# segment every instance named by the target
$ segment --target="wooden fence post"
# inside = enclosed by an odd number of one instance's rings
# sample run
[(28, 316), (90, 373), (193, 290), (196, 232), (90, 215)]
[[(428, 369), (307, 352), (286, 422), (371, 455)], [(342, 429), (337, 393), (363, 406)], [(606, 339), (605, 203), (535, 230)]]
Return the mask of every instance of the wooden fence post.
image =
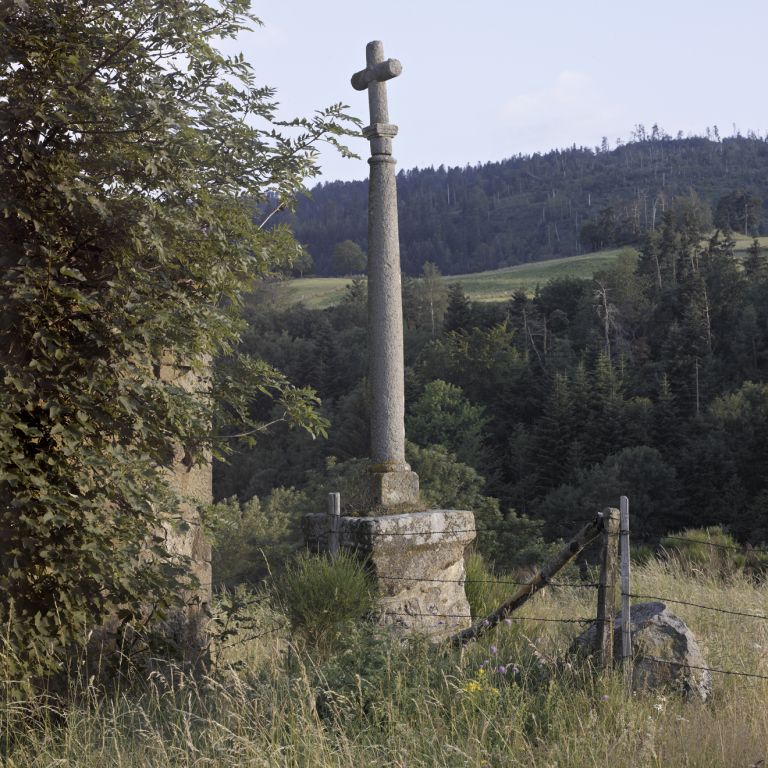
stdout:
[(630, 570), (629, 508), (629, 501), (627, 496), (620, 496), (620, 549), (621, 571), (621, 631), (622, 643), (621, 660), (628, 690), (631, 690), (632, 670), (631, 619), (630, 593), (631, 591)]
[(603, 522), (602, 539), (602, 553), (597, 606), (596, 641), (597, 662), (599, 667), (606, 670), (611, 668), (613, 661), (613, 631), (615, 618), (618, 580), (618, 563), (620, 511), (614, 508), (607, 508), (601, 513)]
[(337, 559), (339, 551), (339, 533), (340, 511), (340, 493), (329, 493), (328, 498), (328, 550), (332, 559)]

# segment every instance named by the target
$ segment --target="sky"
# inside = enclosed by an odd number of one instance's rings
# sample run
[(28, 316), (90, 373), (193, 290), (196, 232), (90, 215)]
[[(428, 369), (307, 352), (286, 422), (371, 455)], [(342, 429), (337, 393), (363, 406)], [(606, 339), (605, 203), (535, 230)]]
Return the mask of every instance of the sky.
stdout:
[[(367, 95), (351, 88), (350, 76), (365, 65), (365, 43), (381, 39), (386, 56), (401, 60), (403, 74), (388, 83), (390, 121), (400, 126), (393, 150), (399, 169), (474, 164), (573, 145), (597, 146), (606, 135), (612, 148), (618, 138), (626, 141), (638, 122), (649, 128), (655, 123), (671, 134), (703, 133), (707, 126), (717, 125), (722, 136), (752, 130), (764, 135), (768, 126), (764, 79), (768, 0), (645, 0), (631, 3), (624, 0), (474, 0), (389, 0), (382, 2), (339, 0), (279, 0), (268, 4), (253, 0), (253, 11), (265, 25), (221, 46), (226, 52), (242, 52), (254, 68), (258, 83), (276, 88), (280, 118), (301, 116), (342, 101), (350, 112), (368, 124)], [(320, 181), (363, 179), (368, 173), (366, 140), (353, 138), (349, 143), (362, 159), (345, 161), (333, 151), (322, 151)]]

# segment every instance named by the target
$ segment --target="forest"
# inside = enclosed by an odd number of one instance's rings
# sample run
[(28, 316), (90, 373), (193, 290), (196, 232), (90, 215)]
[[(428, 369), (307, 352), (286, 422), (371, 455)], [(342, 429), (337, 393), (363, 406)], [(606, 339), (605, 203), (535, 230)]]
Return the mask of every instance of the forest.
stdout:
[[(610, 148), (607, 138), (597, 148), (573, 147), (474, 166), (401, 170), (398, 175), (399, 215), (402, 266), (405, 273), (416, 277), (425, 262), (435, 263), (444, 274), (463, 274), (560, 256), (568, 256), (611, 246), (638, 243), (647, 232), (657, 229), (672, 199), (693, 190), (712, 208), (716, 223), (744, 234), (761, 234), (759, 221), (768, 201), (768, 141), (752, 132), (722, 138), (716, 126), (702, 136), (672, 137), (656, 125), (650, 129), (637, 124), (628, 142)], [(339, 270), (333, 254), (337, 245), (350, 239), (366, 250), (367, 182), (331, 182), (317, 184), (282, 221), (290, 225), (311, 257), (316, 275), (349, 274)]]
[[(500, 566), (513, 567), (540, 555), (546, 543), (568, 534), (588, 510), (607, 505), (624, 493), (632, 499), (636, 542), (655, 547), (665, 533), (691, 526), (723, 526), (741, 542), (756, 544), (768, 540), (768, 486), (763, 468), (768, 455), (768, 259), (756, 239), (743, 260), (735, 255), (732, 233), (712, 228), (711, 208), (693, 193), (671, 199), (655, 230), (645, 235), (639, 249), (625, 248), (614, 266), (586, 279), (559, 279), (540, 286), (531, 296), (519, 290), (502, 303), (471, 303), (459, 284), (447, 288), (434, 264), (426, 264), (421, 277), (404, 279), (407, 433), (412, 466), (420, 475), (425, 503), (474, 509), (481, 527), (493, 525), (494, 535), (480, 536), (481, 551)], [(215, 468), (215, 492), (229, 510), (242, 508), (243, 525), (251, 525), (250, 554), (222, 553), (221, 579), (237, 577), (224, 562), (264, 562), (258, 551), (289, 552), (302, 512), (323, 507), (326, 492), (339, 490), (350, 505), (368, 447), (366, 376), (366, 285), (362, 278), (353, 280), (342, 303), (322, 311), (282, 305), (266, 287), (251, 302), (243, 348), (285, 372), (295, 384), (315, 388), (329, 424), (327, 440), (279, 424)], [(266, 400), (253, 406), (252, 417), (267, 422), (279, 419), (279, 411)]]

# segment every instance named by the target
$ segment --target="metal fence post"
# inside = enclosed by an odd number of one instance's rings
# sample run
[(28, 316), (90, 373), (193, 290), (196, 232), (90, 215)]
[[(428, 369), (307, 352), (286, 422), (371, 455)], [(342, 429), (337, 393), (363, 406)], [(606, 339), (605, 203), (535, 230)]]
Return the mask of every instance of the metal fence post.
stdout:
[(332, 559), (337, 559), (339, 551), (339, 533), (340, 511), (340, 493), (337, 492), (328, 494), (328, 551)]
[(632, 674), (631, 616), (630, 594), (631, 590), (630, 567), (629, 509), (629, 501), (627, 496), (620, 496), (620, 549), (621, 571), (621, 636), (622, 640), (621, 653), (621, 659), (628, 691), (631, 690)]

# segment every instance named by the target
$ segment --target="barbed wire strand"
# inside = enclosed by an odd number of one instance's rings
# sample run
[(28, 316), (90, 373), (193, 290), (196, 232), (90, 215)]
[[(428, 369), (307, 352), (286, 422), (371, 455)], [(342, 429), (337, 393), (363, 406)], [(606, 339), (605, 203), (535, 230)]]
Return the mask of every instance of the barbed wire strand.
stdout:
[(218, 652), (222, 652), (255, 640), (271, 635), (288, 628), (288, 623), (280, 624), (255, 634), (247, 635), (243, 637), (239, 637), (232, 643), (222, 642), (218, 647)]
[(662, 540), (672, 540), (684, 542), (690, 544), (698, 544), (707, 545), (712, 547), (736, 551), (743, 554), (758, 553), (764, 553), (768, 554), (768, 548), (762, 547), (756, 547), (749, 545), (732, 545), (709, 541), (710, 540), (695, 539), (679, 536), (667, 535), (662, 537)]
[[(495, 531), (513, 533), (514, 531), (500, 527), (492, 527), (490, 528), (472, 528), (435, 530), (423, 531), (375, 531), (369, 530), (362, 534), (361, 538), (365, 538), (403, 536), (430, 536), (469, 533), (481, 533), (479, 534), (492, 533)], [(613, 537), (619, 537), (621, 533), (615, 533), (603, 532), (603, 535), (607, 535)]]
[(768, 680), (768, 675), (764, 675), (733, 670), (728, 670), (717, 668), (692, 665), (684, 662), (680, 662), (649, 656), (643, 656), (642, 659), (667, 664), (673, 666), (682, 667), (728, 675), (754, 678)]
[[(595, 618), (552, 618), (525, 616), (508, 616), (499, 623), (504, 623), (507, 619), (511, 621), (532, 621), (562, 623), (591, 623), (595, 621)], [(399, 616), (418, 617), (441, 618), (457, 618), (473, 620), (473, 616), (466, 614), (447, 614), (435, 613), (413, 612), (405, 612), (389, 611), (385, 609), (380, 616)]]
[(665, 602), (695, 607), (706, 610), (739, 616), (759, 619), (768, 620), (768, 616), (764, 615), (719, 608), (718, 607), (705, 605), (661, 596), (650, 595), (630, 593), (622, 593), (622, 596), (629, 596), (629, 598), (659, 600)]
[[(511, 586), (528, 586), (532, 583), (529, 581), (518, 581), (502, 579), (452, 579), (396, 576), (377, 574), (377, 578), (384, 580), (397, 581), (406, 581), (432, 583), (479, 584), (513, 585)], [(579, 588), (597, 588), (601, 585), (597, 583), (585, 582), (563, 582), (547, 581), (544, 586)]]

